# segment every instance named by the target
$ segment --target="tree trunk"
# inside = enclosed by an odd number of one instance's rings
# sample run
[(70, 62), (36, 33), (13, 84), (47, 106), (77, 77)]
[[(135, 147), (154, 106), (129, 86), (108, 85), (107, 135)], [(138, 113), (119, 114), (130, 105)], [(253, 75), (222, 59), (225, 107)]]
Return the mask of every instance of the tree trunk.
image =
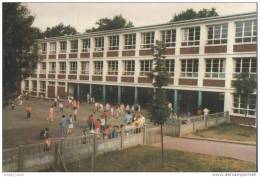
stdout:
[(162, 167), (164, 164), (164, 148), (163, 135), (163, 124), (160, 125), (161, 137), (161, 150), (162, 160), (161, 158), (162, 162)]

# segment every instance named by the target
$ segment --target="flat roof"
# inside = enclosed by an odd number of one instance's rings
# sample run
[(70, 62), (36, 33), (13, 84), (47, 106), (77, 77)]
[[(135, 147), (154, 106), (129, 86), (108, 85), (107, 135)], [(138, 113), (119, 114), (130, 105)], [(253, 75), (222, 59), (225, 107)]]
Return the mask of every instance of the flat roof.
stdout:
[(49, 41), (69, 39), (87, 37), (96, 36), (114, 34), (112, 33), (132, 32), (134, 32), (140, 30), (144, 30), (155, 29), (159, 27), (165, 27), (165, 28), (169, 27), (186, 25), (191, 24), (195, 24), (202, 23), (220, 21), (220, 20), (237, 19), (255, 17), (257, 16), (256, 12), (251, 12), (249, 13), (234, 14), (232, 15), (220, 16), (208, 17), (195, 19), (185, 20), (173, 22), (164, 23), (160, 24), (143, 26), (138, 27), (124, 28), (110, 30), (106, 30), (94, 32), (83, 33), (72, 35), (68, 35), (53, 37), (48, 38), (36, 39), (40, 42), (44, 42)]

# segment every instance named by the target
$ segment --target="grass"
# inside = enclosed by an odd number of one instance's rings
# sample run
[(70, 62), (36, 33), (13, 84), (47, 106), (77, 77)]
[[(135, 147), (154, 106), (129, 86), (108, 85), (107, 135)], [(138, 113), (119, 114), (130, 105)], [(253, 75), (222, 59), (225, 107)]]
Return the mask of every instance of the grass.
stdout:
[(216, 127), (212, 127), (206, 130), (202, 130), (195, 133), (193, 134), (196, 136), (202, 137), (205, 138), (211, 138), (216, 139), (229, 140), (245, 142), (256, 144), (256, 129), (252, 127), (241, 126), (236, 124), (225, 123)]
[[(161, 158), (161, 152), (160, 148), (153, 147), (149, 146), (139, 146), (141, 145), (120, 151), (112, 152), (96, 157), (96, 163), (95, 171), (102, 172), (132, 172), (136, 171), (141, 172), (143, 171), (148, 172), (164, 171), (173, 172), (210, 172), (239, 171), (256, 171), (256, 165), (253, 163), (243, 161), (229, 158), (207, 155), (193, 153), (174, 150), (165, 150), (166, 162), (164, 166), (160, 166)], [(67, 164), (69, 171), (90, 171), (91, 164), (91, 160), (89, 159), (75, 164)]]

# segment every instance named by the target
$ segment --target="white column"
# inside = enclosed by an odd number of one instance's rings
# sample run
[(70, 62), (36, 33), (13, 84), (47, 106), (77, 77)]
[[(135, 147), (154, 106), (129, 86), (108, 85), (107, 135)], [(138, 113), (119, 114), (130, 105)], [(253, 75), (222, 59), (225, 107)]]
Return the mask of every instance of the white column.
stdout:
[(140, 47), (141, 43), (141, 32), (136, 32), (136, 45), (135, 56), (138, 57), (139, 56), (139, 52), (141, 45)]
[(46, 58), (48, 61), (49, 57), (50, 47), (50, 43), (48, 42), (46, 42)]
[(232, 113), (232, 108), (233, 102), (232, 98), (233, 100), (233, 93), (232, 95), (231, 91), (226, 91), (224, 94), (224, 111), (229, 111), (229, 113)]
[(66, 61), (66, 73), (65, 71), (66, 76), (65, 78), (67, 81), (69, 73), (70, 65), (69, 61)]
[(69, 58), (70, 48), (70, 40), (67, 40), (67, 47), (66, 58)]
[(199, 62), (198, 66), (199, 64), (198, 69), (198, 87), (203, 87), (203, 81), (205, 70), (205, 59), (202, 57), (200, 57), (199, 60)]
[(48, 78), (49, 70), (49, 62), (46, 62), (46, 78)]
[(80, 39), (78, 39), (78, 47), (77, 58), (80, 58), (80, 54), (82, 46), (80, 45), (82, 44)]
[(231, 56), (227, 55), (225, 62), (225, 88), (227, 89), (231, 89), (231, 83), (233, 75), (233, 58)]
[(57, 97), (58, 93), (58, 83), (59, 82), (55, 81), (55, 97)]
[(56, 59), (58, 59), (58, 55), (60, 52), (60, 42), (58, 40), (56, 43)]
[(124, 49), (124, 36), (125, 35), (121, 34), (119, 36), (119, 55), (117, 56), (122, 57), (122, 52)]
[(39, 97), (40, 87), (40, 81), (38, 80), (36, 80), (37, 84), (37, 87), (36, 96)]
[(92, 81), (92, 77), (94, 70), (94, 62), (93, 61), (89, 61), (89, 81)]
[(89, 48), (90, 52), (90, 58), (93, 58), (93, 54), (95, 47), (95, 41), (94, 37), (91, 37), (90, 40), (90, 50)]
[(36, 69), (37, 78), (39, 79), (40, 70), (41, 64), (41, 62), (38, 62), (37, 65), (37, 71)]
[(108, 62), (104, 60), (103, 61), (103, 82), (107, 81), (106, 80), (107, 73), (108, 69)]
[(119, 84), (121, 81), (122, 72), (123, 62), (122, 60), (118, 60), (118, 76), (117, 74), (118, 77), (117, 78)]
[(46, 84), (46, 88), (45, 91), (46, 89), (45, 94), (45, 98), (48, 98), (48, 84), (49, 84), (47, 80), (46, 82), (45, 86)]
[(200, 47), (199, 52), (200, 55), (204, 54), (205, 47), (207, 38), (207, 29), (206, 25), (202, 24), (204, 25), (200, 25), (200, 42), (199, 49)]
[(138, 84), (138, 79), (140, 71), (140, 60), (135, 60), (135, 75), (134, 73), (135, 80), (134, 78), (135, 84)]
[(81, 68), (81, 62), (79, 61), (77, 61), (77, 80), (80, 80), (80, 76)]
[(176, 30), (176, 39), (175, 54), (176, 56), (180, 55), (181, 40), (181, 36), (182, 36), (181, 32), (181, 28), (179, 27), (177, 27)]
[(232, 21), (233, 22), (229, 22), (228, 25), (228, 35), (227, 48), (227, 52), (228, 54), (232, 54), (233, 52), (233, 47), (235, 40), (235, 23)]
[(21, 83), (21, 87), (20, 94), (23, 94), (23, 90), (25, 89), (25, 80), (22, 80)]
[(179, 85), (178, 82), (180, 76), (181, 70), (181, 62), (180, 58), (176, 58), (175, 61), (174, 76), (174, 85), (177, 86)]
[(107, 56), (107, 52), (109, 47), (109, 40), (108, 36), (104, 36), (104, 52), (103, 50), (104, 54), (104, 58), (108, 57)]
[(157, 30), (156, 29), (154, 39), (154, 43), (155, 45), (157, 40), (160, 41), (160, 32), (161, 31)]

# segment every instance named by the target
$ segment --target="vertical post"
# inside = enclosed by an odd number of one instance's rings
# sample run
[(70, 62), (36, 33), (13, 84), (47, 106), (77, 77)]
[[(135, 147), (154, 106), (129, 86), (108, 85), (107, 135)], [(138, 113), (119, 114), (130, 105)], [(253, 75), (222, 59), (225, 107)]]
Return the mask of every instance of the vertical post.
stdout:
[(77, 84), (77, 98), (78, 102), (80, 98), (80, 86), (81, 85)]
[(201, 106), (202, 104), (202, 92), (200, 91), (198, 91), (198, 106)]
[(118, 86), (118, 101), (117, 99), (119, 105), (121, 102), (121, 86)]
[(93, 149), (91, 163), (91, 171), (94, 172), (95, 170), (95, 162), (96, 148), (96, 134), (93, 134)]
[(106, 85), (103, 85), (102, 90), (102, 100), (105, 105), (106, 99)]
[(89, 94), (92, 98), (92, 85), (90, 83), (89, 88)]
[(177, 113), (178, 111), (178, 90), (174, 90), (174, 112)]
[(145, 146), (146, 142), (146, 126), (144, 124), (143, 129), (143, 143)]
[(24, 150), (22, 145), (20, 145), (19, 148), (19, 156), (18, 161), (19, 159), (18, 170), (20, 172), (22, 172), (24, 167)]
[(134, 103), (137, 104), (138, 104), (138, 88), (136, 87), (134, 87), (134, 91), (135, 89), (134, 94)]

